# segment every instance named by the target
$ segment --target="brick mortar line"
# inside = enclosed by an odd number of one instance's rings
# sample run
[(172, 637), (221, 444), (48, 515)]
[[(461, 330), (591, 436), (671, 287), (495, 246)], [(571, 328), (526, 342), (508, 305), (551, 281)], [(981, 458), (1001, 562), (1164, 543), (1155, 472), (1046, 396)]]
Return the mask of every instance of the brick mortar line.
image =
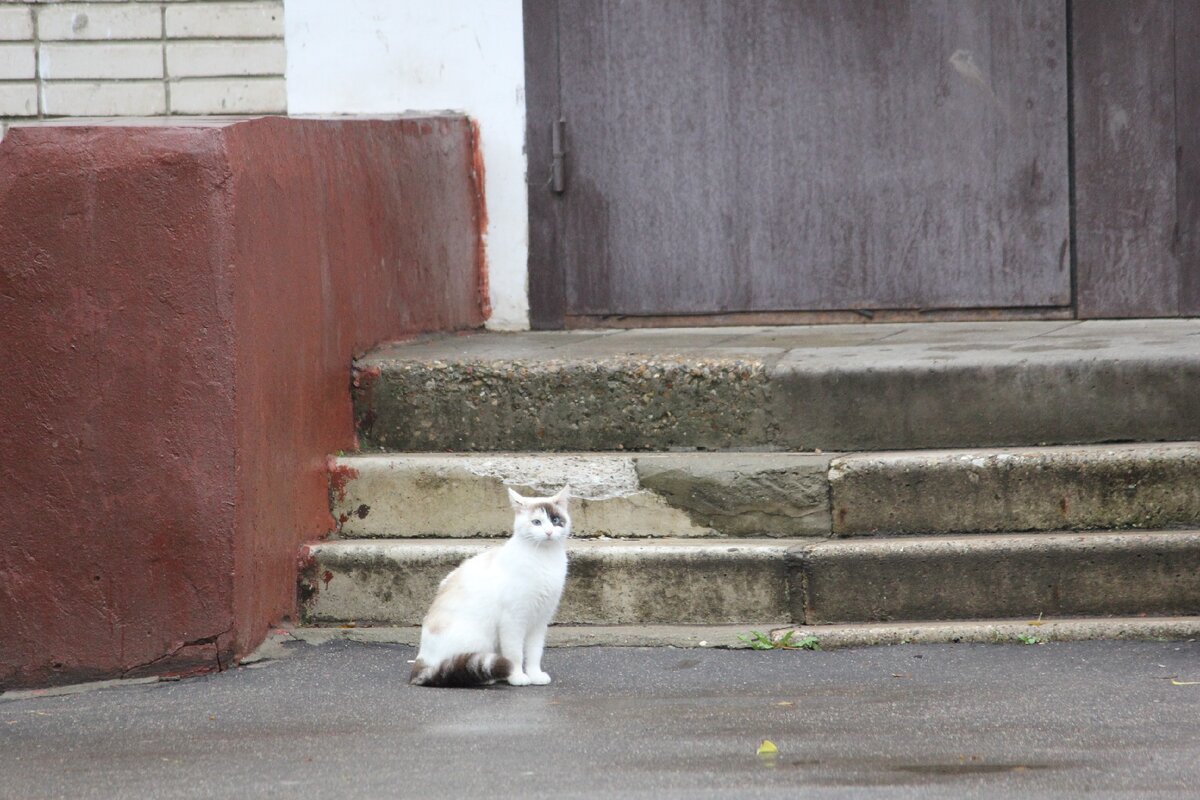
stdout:
[(224, 74), (220, 75), (177, 77), (167, 79), (161, 78), (77, 78), (46, 80), (26, 79), (0, 79), (0, 85), (36, 85), (42, 87), (46, 86), (90, 84), (132, 84), (136, 85), (156, 83), (181, 83), (211, 81), (252, 81), (281, 80), (286, 77), (282, 74), (252, 75), (231, 75)]
[(43, 89), (40, 72), (41, 54), (41, 47), (39, 29), (39, 14), (37, 6), (31, 6), (30, 11), (33, 34), (32, 42), (34, 49), (35, 73), (34, 78), (35, 84), (36, 110), (36, 117), (40, 119), (44, 118), (44, 106)]
[(283, 10), (283, 0), (164, 0), (148, 1), (124, 0), (120, 3), (109, 0), (70, 0), (48, 3), (44, 0), (34, 0), (48, 6), (60, 8), (84, 8), (105, 10), (127, 8), (142, 8), (151, 9), (156, 5), (163, 7), (192, 8), (217, 7), (235, 5), (240, 5), (262, 9), (273, 7)]
[(168, 79), (173, 82), (189, 82), (209, 80), (228, 80), (232, 79), (236, 80), (241, 79), (255, 81), (281, 79), (285, 77), (282, 73), (272, 73), (268, 74), (232, 75), (225, 74), (219, 75), (203, 75), (181, 76)]
[(170, 76), (168, 72), (166, 22), (166, 2), (161, 2), (160, 7), (160, 36), (162, 79), (165, 96), (164, 100), (165, 104), (164, 115), (170, 118), (173, 113)]
[[(108, 39), (51, 39), (41, 40), (43, 44), (85, 46), (127, 44), (164, 45), (179, 44), (224, 43), (228, 42), (241, 43), (256, 43), (278, 42), (282, 43), (286, 40), (282, 35), (272, 36), (233, 36), (218, 35), (205, 37), (112, 38)], [(0, 40), (0, 44), (27, 44), (34, 40)]]
[[(251, 6), (263, 6), (269, 4), (282, 7), (284, 0), (121, 0), (117, 3), (110, 0), (51, 0), (56, 7), (68, 7), (85, 6), (101, 8), (119, 8), (123, 7), (142, 8), (151, 8), (155, 5), (162, 5), (184, 7), (201, 7), (209, 5), (224, 5), (235, 4)], [(34, 0), (43, 3), (47, 0)]]

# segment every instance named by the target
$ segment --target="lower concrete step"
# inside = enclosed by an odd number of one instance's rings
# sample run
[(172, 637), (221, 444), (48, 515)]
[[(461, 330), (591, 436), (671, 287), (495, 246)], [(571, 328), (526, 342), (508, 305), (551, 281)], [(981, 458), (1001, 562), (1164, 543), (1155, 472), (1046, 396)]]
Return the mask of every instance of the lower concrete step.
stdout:
[[(768, 623), (747, 622), (735, 625), (553, 625), (546, 640), (549, 647), (602, 646), (661, 646), (703, 648), (749, 648), (757, 631), (777, 643), (790, 633), (793, 644), (812, 637), (820, 649), (941, 643), (1030, 644), (1071, 641), (1110, 640), (1183, 640), (1200, 638), (1200, 616), (1162, 617), (1127, 617), (982, 619), (817, 625), (775, 627)], [(419, 644), (420, 626), (373, 626), (341, 625), (325, 627), (313, 626), (274, 631), (258, 653), (243, 662), (287, 656), (280, 646), (296, 640), (318, 645), (332, 640), (413, 645)]]
[[(571, 543), (568, 581), (556, 620), (565, 624), (647, 624), (666, 623), (721, 624), (747, 621), (782, 623), (796, 621), (791, 607), (789, 550), (805, 544), (802, 540), (723, 540), (718, 543), (683, 539), (646, 541), (579, 541)], [(396, 541), (343, 540), (309, 545), (301, 581), (302, 612), (307, 622), (320, 624), (347, 622), (398, 625), (420, 624), (442, 578), (465, 558), (497, 545), (455, 540)]]
[(899, 324), (479, 334), (441, 337), (382, 347), (357, 362), (355, 408), (360, 439), (366, 449), (412, 451), (549, 451), (713, 449), (756, 449), (850, 451), (1200, 439), (1200, 320), (1159, 320)]
[[(1200, 530), (1120, 533), (1065, 533), (839, 540), (697, 539), (573, 541), (570, 574), (557, 620), (564, 624), (627, 625), (668, 624), (792, 624), (1049, 616), (1184, 615), (1200, 613)], [(490, 545), (460, 540), (339, 540), (309, 546), (301, 579), (302, 611), (311, 624), (419, 625), (440, 581), (458, 562)]]
[(1024, 616), (1157, 615), (1200, 614), (1200, 531), (1181, 531), (1032, 534), (828, 541), (792, 551), (801, 578), (803, 607), (796, 618), (809, 624), (898, 620), (926, 620)]
[(573, 527), (575, 537), (851, 536), (885, 533), (915, 534), (1135, 528), (1149, 529), (1200, 526), (1200, 442), (892, 452), (839, 455), (791, 453), (378, 454), (341, 457), (334, 460), (332, 506), (344, 538), (456, 538), (508, 536), (512, 522), (505, 487), (538, 494), (552, 493), (569, 481), (574, 494)]
[(789, 634), (792, 642), (814, 637), (822, 649), (913, 644), (960, 643), (1000, 644), (1007, 643), (1027, 645), (1069, 641), (1114, 640), (1190, 640), (1200, 638), (1200, 616), (1160, 617), (1156, 616), (1068, 618), (1048, 618), (1043, 615), (1034, 618), (1004, 619), (970, 619), (950, 621), (908, 621), (885, 623), (859, 623), (793, 626), (769, 631), (769, 638), (777, 643)]

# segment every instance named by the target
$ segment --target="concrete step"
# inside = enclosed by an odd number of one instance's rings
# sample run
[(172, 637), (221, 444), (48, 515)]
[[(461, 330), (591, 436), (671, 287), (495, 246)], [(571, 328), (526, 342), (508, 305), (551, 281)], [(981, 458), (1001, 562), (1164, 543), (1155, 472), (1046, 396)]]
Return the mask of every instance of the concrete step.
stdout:
[(551, 493), (568, 481), (574, 492), (573, 527), (574, 536), (665, 537), (860, 535), (882, 533), (951, 533), (1089, 529), (1200, 527), (1200, 442), (903, 452), (845, 455), (784, 453), (390, 454), (341, 457), (334, 461), (333, 511), (343, 537), (415, 537), (458, 538), (507, 536), (512, 525), (505, 487), (541, 494)]
[(929, 533), (1037, 531), (1067, 529), (1169, 528), (1200, 525), (1200, 442), (982, 450), (924, 451), (850, 455), (833, 460), (829, 475), (834, 533), (841, 536), (881, 533)]
[(361, 443), (366, 449), (409, 451), (541, 451), (729, 449), (853, 451), (1200, 439), (1200, 320), (1159, 320), (901, 324), (526, 333), (483, 333), (430, 339), (380, 348), (357, 362), (355, 409)]
[[(724, 540), (718, 543), (682, 539), (648, 541), (578, 541), (571, 543), (568, 583), (556, 619), (563, 624), (655, 624), (664, 623), (723, 624), (741, 622), (783, 623), (794, 621), (789, 594), (789, 549), (804, 543), (800, 540)], [(341, 540), (310, 545), (301, 578), (302, 612), (307, 623), (324, 624), (346, 622), (397, 625), (419, 625), (443, 577), (464, 559), (496, 544), (456, 540), (391, 541), (385, 540)]]
[[(546, 641), (549, 647), (605, 646), (707, 648), (748, 649), (751, 631), (759, 631), (778, 641), (791, 631), (793, 642), (813, 636), (822, 650), (856, 647), (943, 643), (1030, 644), (1072, 641), (1111, 640), (1183, 640), (1200, 638), (1200, 616), (1176, 617), (1127, 617), (984, 619), (945, 621), (917, 621), (773, 627), (770, 623), (745, 623), (737, 625), (552, 625)], [(316, 645), (335, 640), (374, 643), (418, 645), (420, 636), (420, 626), (343, 626), (303, 627), (275, 631), (258, 653), (241, 663), (287, 655), (280, 647), (296, 640)]]
[(792, 551), (802, 588), (796, 618), (810, 624), (903, 620), (937, 620), (1019, 616), (1184, 615), (1200, 613), (1200, 530), (1117, 533), (1050, 533), (927, 538), (896, 538), (827, 541)]
[(1041, 616), (1033, 618), (1007, 619), (973, 619), (949, 621), (916, 621), (792, 626), (773, 630), (769, 634), (772, 640), (779, 641), (790, 632), (792, 642), (815, 636), (822, 649), (913, 644), (958, 643), (1004, 644), (1038, 644), (1054, 642), (1108, 640), (1192, 640), (1200, 638), (1200, 616), (1160, 617), (1156, 616), (1069, 618), (1049, 618)]
[(505, 487), (537, 495), (552, 494), (568, 481), (572, 489), (572, 528), (575, 538), (603, 536), (636, 537), (787, 536), (827, 535), (831, 529), (827, 475), (829, 455), (752, 453), (616, 454), (395, 454), (340, 457), (332, 470), (340, 478), (331, 499), (342, 537), (507, 537), (513, 522)]
[[(558, 618), (559, 623), (608, 625), (777, 623), (816, 624), (902, 620), (938, 620), (1035, 616), (1183, 615), (1200, 613), (1200, 530), (1121, 533), (1058, 533), (842, 540), (694, 539), (581, 541), (571, 542), (571, 570)], [(301, 579), (302, 610), (308, 624), (418, 625), (441, 579), (460, 561), (490, 545), (460, 540), (339, 540), (309, 546)]]

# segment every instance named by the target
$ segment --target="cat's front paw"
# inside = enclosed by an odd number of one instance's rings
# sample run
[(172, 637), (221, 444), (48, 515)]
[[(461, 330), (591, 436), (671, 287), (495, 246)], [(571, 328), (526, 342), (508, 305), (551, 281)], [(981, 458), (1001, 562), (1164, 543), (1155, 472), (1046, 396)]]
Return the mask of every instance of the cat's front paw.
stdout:
[(528, 676), (532, 684), (537, 685), (545, 685), (551, 683), (551, 677), (546, 672), (540, 671), (533, 672), (530, 672)]
[(517, 686), (523, 686), (530, 685), (533, 681), (530, 676), (522, 672), (514, 672), (508, 676), (507, 680), (510, 685)]

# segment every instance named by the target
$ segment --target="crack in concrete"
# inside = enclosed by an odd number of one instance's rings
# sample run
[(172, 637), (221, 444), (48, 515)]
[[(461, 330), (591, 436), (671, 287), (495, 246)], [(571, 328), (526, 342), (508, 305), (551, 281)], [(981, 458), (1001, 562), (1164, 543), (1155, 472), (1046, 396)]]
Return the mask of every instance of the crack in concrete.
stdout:
[[(188, 648), (212, 644), (218, 644), (220, 639), (231, 634), (233, 630), (232, 626), (212, 635), (202, 637), (182, 643), (167, 653), (151, 660), (122, 670), (121, 675), (122, 679), (137, 671), (151, 668), (155, 665), (171, 659)], [(221, 661), (220, 647), (217, 646), (214, 659), (217, 664), (217, 671), (221, 671), (227, 668)]]

